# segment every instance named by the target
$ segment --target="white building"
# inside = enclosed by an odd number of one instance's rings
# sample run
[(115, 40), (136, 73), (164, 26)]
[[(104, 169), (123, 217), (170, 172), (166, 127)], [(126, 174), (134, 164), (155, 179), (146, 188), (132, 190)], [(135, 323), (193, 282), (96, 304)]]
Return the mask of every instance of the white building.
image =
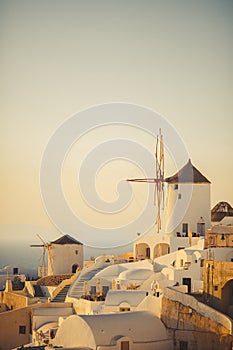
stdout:
[(114, 313), (130, 311), (136, 311), (140, 303), (149, 295), (148, 291), (138, 290), (112, 290), (108, 292), (104, 305), (103, 313)]
[(58, 328), (58, 323), (59, 317), (67, 317), (73, 314), (72, 304), (67, 303), (62, 305), (62, 307), (60, 303), (59, 305), (51, 303), (49, 304), (43, 304), (44, 306), (36, 308), (32, 308), (31, 314), (32, 320), (32, 339), (33, 343), (38, 345), (42, 344), (44, 339), (49, 339), (53, 330)]
[(91, 315), (73, 315), (64, 320), (60, 325), (53, 343), (54, 346), (61, 346), (66, 349), (67, 348), (77, 349), (82, 347), (92, 350), (157, 350), (155, 349), (166, 350), (172, 349), (172, 342), (169, 340), (166, 329), (161, 320), (153, 314), (145, 311), (141, 311), (137, 312), (128, 312), (113, 314)]
[(48, 275), (66, 274), (71, 273), (75, 273), (77, 268), (83, 268), (83, 244), (75, 239), (68, 235), (64, 235), (58, 239), (48, 244)]

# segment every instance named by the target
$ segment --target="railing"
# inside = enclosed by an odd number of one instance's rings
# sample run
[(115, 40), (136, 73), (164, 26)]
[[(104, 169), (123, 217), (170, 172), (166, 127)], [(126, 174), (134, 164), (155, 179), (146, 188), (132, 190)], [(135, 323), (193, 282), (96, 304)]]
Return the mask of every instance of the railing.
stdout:
[(80, 273), (81, 269), (77, 269), (75, 274), (71, 277), (68, 279), (63, 280), (53, 292), (52, 291), (51, 299), (54, 299), (60, 292), (65, 286), (70, 285), (74, 282)]

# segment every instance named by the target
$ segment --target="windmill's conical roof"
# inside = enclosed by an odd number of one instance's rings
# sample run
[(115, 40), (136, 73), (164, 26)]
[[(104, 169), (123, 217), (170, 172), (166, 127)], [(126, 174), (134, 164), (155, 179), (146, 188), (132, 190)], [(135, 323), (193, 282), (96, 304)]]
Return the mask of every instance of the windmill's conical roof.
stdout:
[(55, 244), (62, 244), (60, 245), (67, 244), (81, 244), (82, 246), (82, 243), (73, 238), (67, 234), (63, 236), (52, 242), (50, 243)]
[(180, 169), (177, 173), (172, 176), (165, 179), (166, 182), (171, 183), (210, 183), (210, 181), (203, 175), (201, 173), (197, 168), (195, 168), (191, 162), (190, 158), (189, 160), (185, 166)]

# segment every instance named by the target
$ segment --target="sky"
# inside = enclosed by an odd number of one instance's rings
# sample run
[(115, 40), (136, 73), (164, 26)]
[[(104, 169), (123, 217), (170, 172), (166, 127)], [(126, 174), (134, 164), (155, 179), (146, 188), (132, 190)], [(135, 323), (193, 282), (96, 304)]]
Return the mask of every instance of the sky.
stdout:
[[(40, 233), (45, 240), (52, 240), (61, 235), (47, 214), (41, 197), (40, 180), (41, 161), (45, 148), (55, 131), (73, 115), (93, 106), (114, 102), (123, 102), (147, 107), (165, 117), (181, 137), (195, 166), (211, 181), (211, 206), (224, 199), (233, 205), (232, 161), (233, 141), (232, 135), (233, 119), (233, 81), (232, 77), (233, 47), (233, 2), (229, 0), (185, 0), (123, 1), (101, 0), (97, 1), (61, 0), (0, 0), (0, 33), (1, 46), (0, 69), (0, 114), (1, 118), (0, 139), (1, 178), (0, 187), (0, 211), (1, 263), (12, 261), (17, 255), (24, 264), (24, 254), (19, 255), (22, 248), (38, 241), (36, 234)], [(71, 197), (78, 188), (75, 179), (81, 160), (95, 145), (106, 139), (112, 139), (115, 133), (142, 144), (153, 152), (154, 141), (152, 136), (131, 128), (118, 128), (118, 132), (107, 127), (87, 134), (73, 147), (64, 164), (63, 183), (70, 205), (74, 205), (84, 220), (91, 220), (100, 228), (113, 220), (113, 216), (103, 216), (94, 220), (94, 214), (83, 207), (83, 200)], [(106, 202), (114, 200), (117, 195), (113, 188), (115, 179), (141, 176), (141, 170), (131, 164), (117, 164), (113, 162), (108, 170), (103, 168), (100, 179), (96, 180), (98, 192)], [(135, 203), (130, 214), (141, 211), (141, 202), (146, 201), (146, 188), (142, 186), (134, 196)], [(116, 220), (120, 226), (125, 224), (125, 217)], [(166, 176), (171, 175), (169, 167), (165, 165)], [(30, 251), (30, 257), (39, 255)]]

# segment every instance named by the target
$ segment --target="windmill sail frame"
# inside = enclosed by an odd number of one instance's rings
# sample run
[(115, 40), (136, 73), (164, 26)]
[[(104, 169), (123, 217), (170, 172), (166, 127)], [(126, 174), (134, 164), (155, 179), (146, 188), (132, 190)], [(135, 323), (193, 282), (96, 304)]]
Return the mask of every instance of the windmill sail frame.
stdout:
[(159, 133), (156, 137), (155, 154), (155, 177), (153, 178), (145, 178), (127, 179), (128, 182), (134, 182), (153, 183), (155, 184), (154, 191), (154, 205), (157, 206), (157, 215), (155, 224), (157, 225), (157, 233), (158, 231), (158, 234), (162, 227), (161, 213), (161, 209), (164, 209), (164, 181), (165, 183), (164, 174), (164, 169), (165, 165), (164, 158), (164, 149), (163, 136), (161, 130), (162, 129), (159, 129)]

